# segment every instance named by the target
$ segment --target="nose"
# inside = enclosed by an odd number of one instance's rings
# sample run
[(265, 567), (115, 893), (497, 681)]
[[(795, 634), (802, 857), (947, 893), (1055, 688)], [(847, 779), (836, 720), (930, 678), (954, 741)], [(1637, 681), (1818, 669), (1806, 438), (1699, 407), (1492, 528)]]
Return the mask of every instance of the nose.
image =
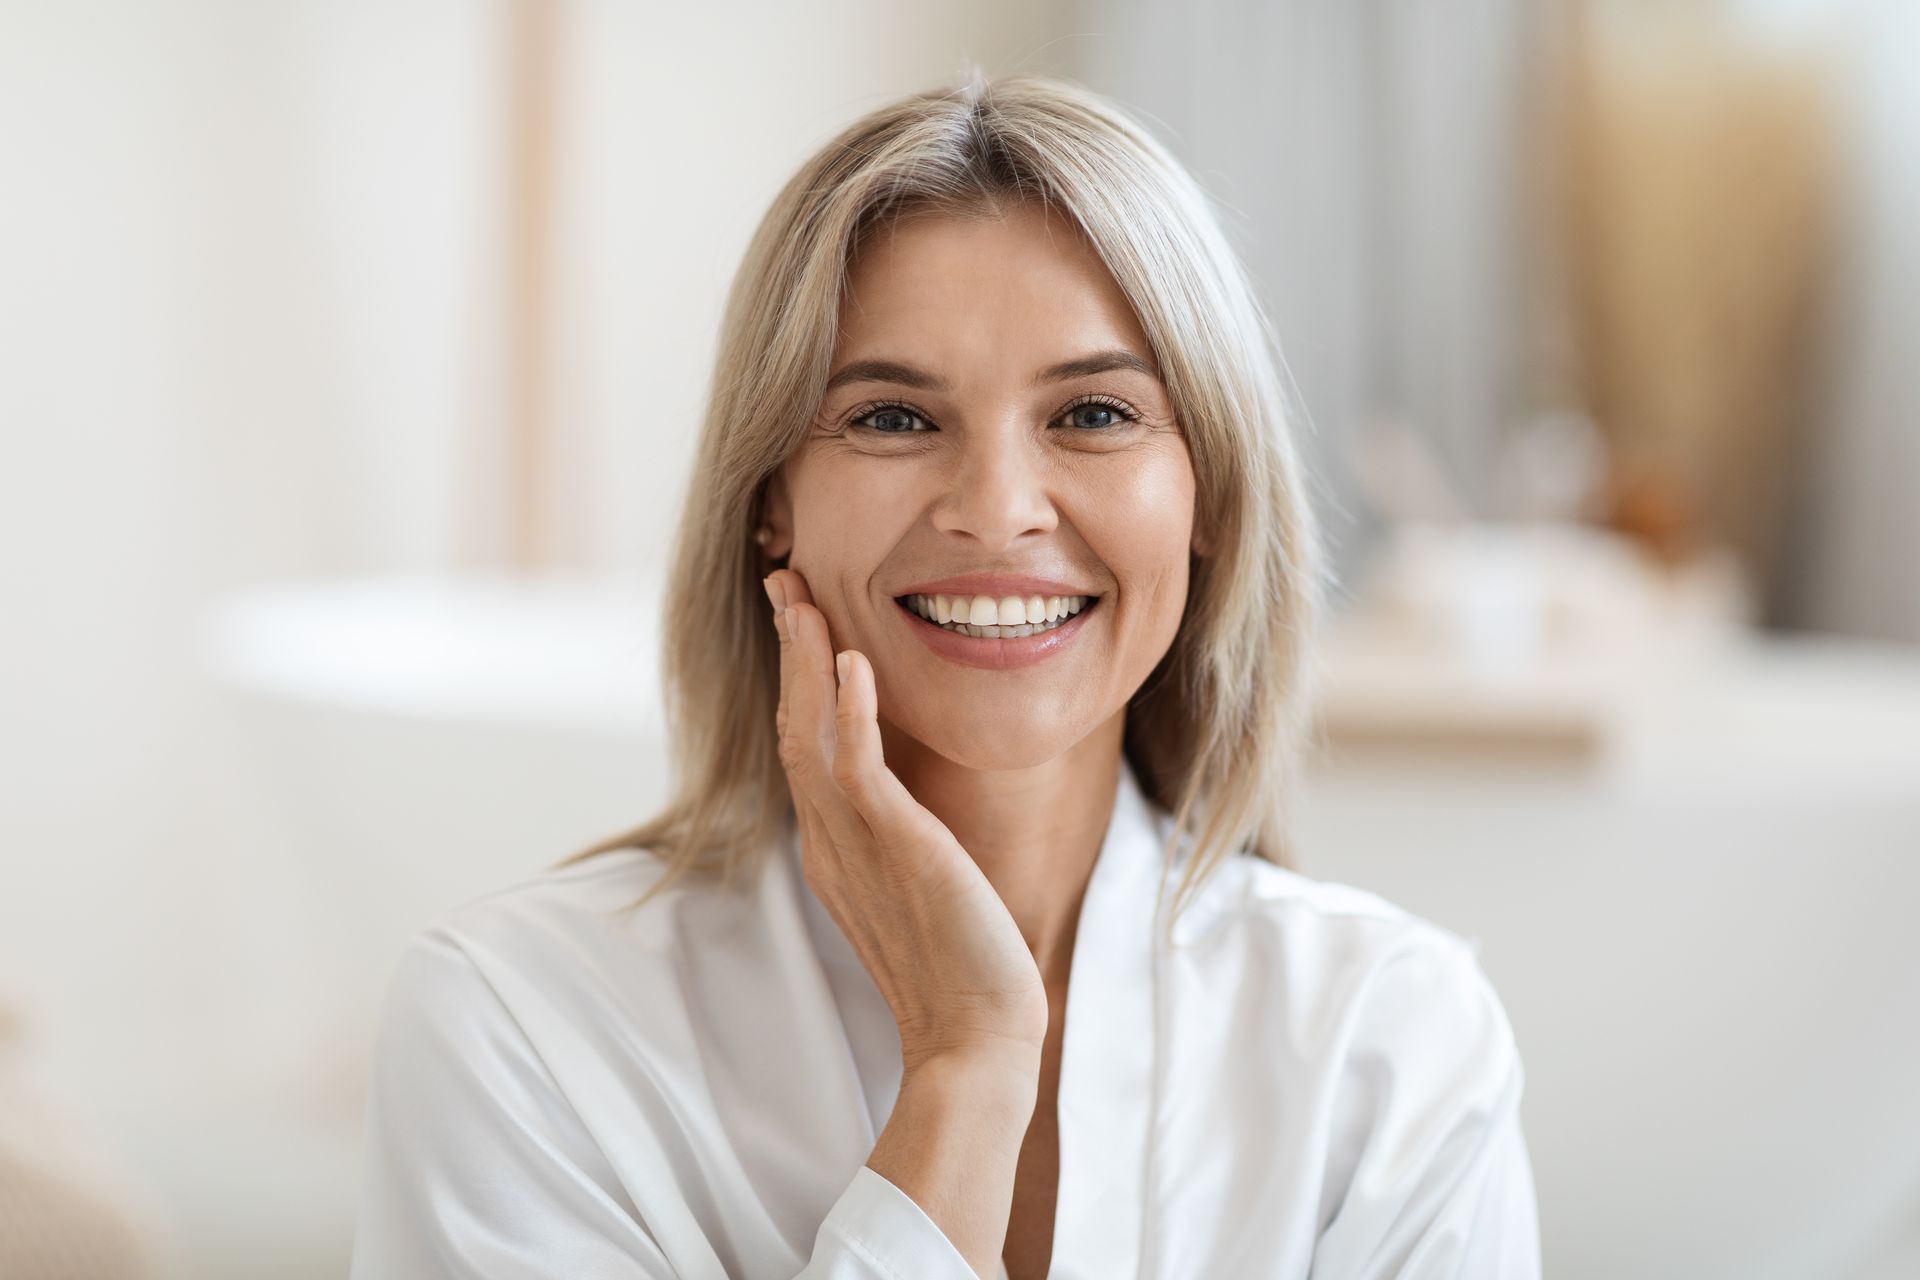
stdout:
[(969, 432), (952, 468), (949, 481), (934, 511), (933, 524), (942, 532), (971, 537), (986, 551), (995, 552), (1009, 548), (1026, 534), (1051, 532), (1058, 525), (1058, 515), (1048, 481), (1048, 463), (1041, 446), (1032, 439), (1024, 423), (1010, 419), (996, 427)]

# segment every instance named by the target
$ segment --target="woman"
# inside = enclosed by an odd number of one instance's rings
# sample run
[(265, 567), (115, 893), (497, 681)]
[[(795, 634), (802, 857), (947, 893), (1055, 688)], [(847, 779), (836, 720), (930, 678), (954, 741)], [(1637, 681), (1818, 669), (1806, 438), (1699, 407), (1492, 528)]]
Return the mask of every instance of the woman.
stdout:
[(979, 79), (893, 104), (851, 126), (793, 176), (761, 224), (732, 291), (667, 603), (667, 676), (680, 777), (665, 813), (531, 881), (453, 911), (413, 940), (393, 977), (376, 1051), (355, 1277), (598, 1277), (1534, 1277), (1540, 1273), (1533, 1184), (1517, 1112), (1524, 1078), (1509, 1024), (1469, 942), (1371, 895), (1293, 872), (1283, 825), (1303, 732), (1320, 564), (1266, 321), (1201, 191), (1162, 147), (1108, 102), (1055, 80)]

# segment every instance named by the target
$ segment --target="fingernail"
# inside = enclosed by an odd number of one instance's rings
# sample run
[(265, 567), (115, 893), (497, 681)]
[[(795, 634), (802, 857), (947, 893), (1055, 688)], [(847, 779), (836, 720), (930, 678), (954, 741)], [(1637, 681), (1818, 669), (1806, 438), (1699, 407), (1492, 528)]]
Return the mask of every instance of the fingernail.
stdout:
[(786, 602), (784, 588), (771, 574), (763, 578), (763, 586), (776, 613), (786, 608)]
[(836, 657), (836, 665), (839, 681), (843, 686), (849, 677), (849, 658), (847, 652), (841, 652)]

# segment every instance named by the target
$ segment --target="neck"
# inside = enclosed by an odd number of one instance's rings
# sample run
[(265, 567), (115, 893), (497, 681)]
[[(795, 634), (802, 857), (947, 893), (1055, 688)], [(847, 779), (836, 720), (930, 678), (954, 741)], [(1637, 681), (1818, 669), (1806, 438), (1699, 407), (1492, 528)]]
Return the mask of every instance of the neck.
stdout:
[(883, 749), (887, 762), (915, 799), (942, 821), (986, 875), (1020, 929), (1050, 990), (1065, 987), (1081, 903), (1112, 817), (1123, 755), (1124, 710), (1060, 756), (1028, 768), (986, 771), (961, 765), (937, 754), (882, 721)]

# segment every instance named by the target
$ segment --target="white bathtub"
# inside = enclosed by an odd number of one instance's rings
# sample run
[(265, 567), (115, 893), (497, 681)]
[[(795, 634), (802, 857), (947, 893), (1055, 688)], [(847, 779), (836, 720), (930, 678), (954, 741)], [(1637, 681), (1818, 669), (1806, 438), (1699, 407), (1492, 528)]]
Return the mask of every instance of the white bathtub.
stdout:
[[(1374, 757), (1340, 759), (1317, 772), (1302, 823), (1313, 874), (1363, 885), (1483, 942), (1482, 960), (1505, 998), (1529, 1069), (1525, 1116), (1537, 1176), (1549, 1274), (1561, 1280), (1633, 1277), (1877, 1280), (1920, 1273), (1902, 1238), (1920, 1215), (1920, 658), (1909, 652), (1806, 642), (1755, 648), (1675, 699), (1602, 769)], [(281, 589), (235, 601), (213, 621), (210, 650), (261, 772), (285, 812), (286, 856), (302, 864), (343, 942), (328, 962), (338, 977), (326, 1051), (344, 1076), (362, 1069), (373, 1008), (399, 941), (439, 908), (521, 877), (650, 812), (663, 793), (651, 584), (572, 580), (383, 581)]]

